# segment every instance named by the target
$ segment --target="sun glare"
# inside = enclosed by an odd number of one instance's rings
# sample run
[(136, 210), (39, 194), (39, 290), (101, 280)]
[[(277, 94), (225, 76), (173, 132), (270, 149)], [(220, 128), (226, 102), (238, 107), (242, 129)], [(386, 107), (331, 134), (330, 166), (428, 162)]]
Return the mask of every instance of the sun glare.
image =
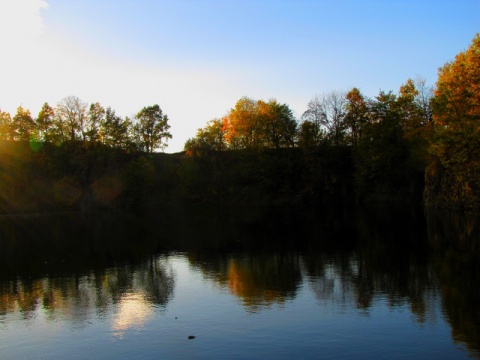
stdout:
[(3, 46), (20, 46), (23, 41), (36, 38), (42, 33), (44, 26), (40, 11), (49, 7), (45, 0), (3, 0), (0, 3), (0, 40)]
[(13, 112), (18, 106), (27, 102), (30, 95), (25, 89), (33, 89), (33, 85), (39, 82), (35, 78), (41, 69), (38, 64), (42, 54), (42, 35), (45, 30), (45, 26), (42, 17), (42, 10), (47, 9), (48, 5), (46, 1), (42, 0), (0, 0), (0, 48), (2, 52), (0, 59), (0, 77), (2, 80), (2, 86), (10, 91), (2, 95), (0, 106), (1, 110)]
[(147, 300), (145, 299), (143, 294), (130, 293), (123, 296), (119, 303), (118, 311), (114, 317), (112, 327), (113, 335), (117, 337), (122, 338), (125, 332), (130, 329), (140, 329), (146, 321), (153, 315), (153, 310)]

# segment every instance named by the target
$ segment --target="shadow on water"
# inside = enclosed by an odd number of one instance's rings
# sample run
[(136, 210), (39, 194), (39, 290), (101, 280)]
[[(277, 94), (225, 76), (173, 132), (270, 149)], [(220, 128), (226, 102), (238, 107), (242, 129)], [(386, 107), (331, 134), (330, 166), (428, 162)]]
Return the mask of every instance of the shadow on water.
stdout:
[(445, 210), (427, 209), (426, 216), (428, 227), (428, 237), (432, 252), (432, 265), (433, 271), (440, 279), (443, 310), (452, 330), (452, 337), (455, 341), (466, 344), (468, 349), (475, 352), (480, 358), (480, 288), (479, 284), (480, 274), (480, 214), (468, 214)]
[(368, 314), (376, 300), (381, 299), (391, 307), (408, 305), (415, 321), (421, 324), (427, 322), (439, 303), (452, 332), (453, 340), (465, 344), (474, 356), (478, 356), (480, 349), (480, 289), (478, 282), (480, 271), (480, 216), (419, 208), (401, 207), (347, 208), (343, 207), (315, 208), (293, 207), (227, 207), (177, 206), (139, 217), (121, 213), (70, 213), (44, 216), (0, 217), (0, 281), (1, 315), (20, 307), (26, 317), (39, 306), (57, 313), (69, 298), (75, 299), (82, 306), (100, 313), (111, 304), (121, 304), (124, 296), (137, 296), (145, 303), (165, 307), (174, 295), (175, 275), (169, 264), (169, 253), (182, 254), (188, 261), (189, 266), (206, 280), (226, 289), (239, 300), (247, 312), (259, 312), (273, 305), (281, 305), (295, 299), (305, 283), (320, 303), (330, 302), (339, 307), (347, 307)]
[(76, 273), (109, 267), (124, 263), (138, 263), (159, 253), (178, 252), (188, 252), (203, 256), (217, 257), (226, 254), (242, 252), (257, 253), (304, 251), (315, 249), (342, 251), (356, 247), (355, 229), (351, 221), (351, 212), (338, 208), (318, 210), (300, 208), (232, 207), (178, 206), (154, 213), (145, 214), (141, 217), (118, 212), (66, 213), (48, 215), (14, 216), (0, 216), (0, 278), (48, 276)]
[(0, 262), (1, 277), (18, 275), (33, 277), (43, 275), (58, 275), (76, 273), (94, 269), (101, 269), (125, 262), (133, 263), (141, 261), (145, 256), (156, 252), (162, 235), (156, 235), (154, 242), (148, 228), (140, 219), (122, 213), (64, 213), (48, 215), (30, 216), (8, 216), (0, 217)]

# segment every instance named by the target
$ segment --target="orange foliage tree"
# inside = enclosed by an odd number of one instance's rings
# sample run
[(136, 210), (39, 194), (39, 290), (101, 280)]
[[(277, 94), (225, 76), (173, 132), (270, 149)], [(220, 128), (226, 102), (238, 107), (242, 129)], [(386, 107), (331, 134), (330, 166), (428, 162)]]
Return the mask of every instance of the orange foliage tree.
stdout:
[(442, 187), (438, 191), (447, 197), (446, 201), (456, 203), (461, 206), (472, 207), (480, 206), (480, 34), (477, 33), (468, 49), (458, 54), (453, 61), (444, 65), (439, 71), (433, 103), (434, 137), (432, 143), (431, 152), (433, 156), (432, 161), (427, 171), (427, 177), (432, 183), (435, 179), (438, 186)]
[(288, 105), (279, 103), (275, 100), (263, 101), (242, 97), (224, 118), (211, 120), (204, 128), (198, 129), (196, 137), (188, 140), (185, 145), (185, 151), (189, 154), (201, 154), (211, 150), (219, 151), (229, 149), (247, 149), (291, 147), (295, 146), (295, 140), (297, 132), (297, 121)]

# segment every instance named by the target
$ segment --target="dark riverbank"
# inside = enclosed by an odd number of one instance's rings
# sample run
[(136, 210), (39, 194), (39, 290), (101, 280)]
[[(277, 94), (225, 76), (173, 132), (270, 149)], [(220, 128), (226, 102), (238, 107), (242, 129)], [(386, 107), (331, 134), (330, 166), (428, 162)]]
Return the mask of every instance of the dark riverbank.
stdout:
[(349, 146), (326, 146), (307, 149), (298, 148), (278, 149), (242, 150), (215, 152), (203, 157), (188, 156), (183, 153), (169, 154), (160, 153), (152, 154), (120, 151), (96, 144), (77, 142), (64, 143), (60, 146), (49, 144), (31, 144), (27, 142), (1, 141), (0, 146), (0, 186), (2, 190), (0, 209), (2, 213), (27, 213), (114, 208), (138, 210), (155, 209), (171, 203), (210, 203), (254, 205), (277, 205), (376, 202), (409, 202), (420, 203), (423, 190), (423, 174), (407, 164), (366, 175), (360, 172), (358, 156)]

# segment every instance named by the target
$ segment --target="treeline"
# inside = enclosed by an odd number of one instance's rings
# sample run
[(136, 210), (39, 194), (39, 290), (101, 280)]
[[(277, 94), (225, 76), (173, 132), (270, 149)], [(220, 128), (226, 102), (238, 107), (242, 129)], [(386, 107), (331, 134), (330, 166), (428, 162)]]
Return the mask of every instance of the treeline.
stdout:
[(399, 88), (398, 93), (380, 91), (376, 97), (368, 98), (356, 87), (346, 92), (333, 91), (313, 98), (299, 120), (295, 119), (289, 106), (273, 100), (267, 102), (243, 97), (224, 118), (211, 120), (205, 127), (198, 130), (196, 136), (185, 143), (185, 151), (194, 157), (214, 160), (224, 150), (243, 150), (254, 151), (276, 148), (299, 148), (311, 153), (327, 147), (349, 147), (355, 169), (352, 173), (356, 200), (368, 198), (388, 200), (396, 198), (411, 199), (423, 196), (425, 203), (467, 208), (480, 208), (480, 35), (476, 34), (468, 49), (456, 56), (455, 60), (444, 65), (438, 72), (438, 80), (435, 88), (427, 87), (423, 79), (409, 80)]
[(145, 107), (138, 112), (133, 119), (119, 117), (111, 107), (104, 108), (98, 102), (89, 105), (73, 95), (62, 99), (54, 109), (47, 102), (43, 105), (37, 117), (32, 117), (30, 111), (20, 106), (13, 117), (8, 113), (0, 110), (0, 140), (29, 141), (33, 143), (51, 143), (59, 145), (68, 141), (79, 141), (102, 144), (110, 147), (119, 149), (143, 151), (150, 153), (156, 150), (165, 148), (167, 140), (172, 137), (169, 131), (168, 116), (163, 113), (159, 105)]
[(155, 150), (163, 149), (170, 137), (168, 118), (158, 105), (144, 107), (132, 119), (119, 117), (111, 107), (104, 108), (98, 103), (94, 103), (89, 106), (78, 98), (73, 96), (62, 99), (54, 108), (45, 102), (37, 117), (33, 117), (29, 111), (20, 106), (13, 117), (8, 113), (0, 111), (0, 213), (44, 212), (115, 207), (138, 209), (150, 204), (150, 199), (158, 198), (157, 186), (163, 182), (157, 179), (154, 166), (149, 158)]
[(410, 80), (400, 88), (399, 94), (381, 92), (376, 98), (370, 99), (365, 96), (356, 87), (347, 92), (335, 91), (314, 97), (307, 105), (307, 109), (303, 114), (300, 121), (294, 117), (292, 111), (287, 104), (279, 104), (276, 100), (264, 101), (242, 97), (225, 117), (209, 121), (204, 128), (198, 129), (196, 137), (188, 140), (185, 145), (186, 153), (200, 155), (213, 151), (244, 149), (300, 147), (306, 148), (324, 145), (350, 145), (357, 146), (364, 138), (369, 136), (369, 128), (377, 126), (381, 122), (393, 121), (402, 127), (407, 137), (415, 137), (420, 132), (419, 128), (424, 128), (432, 125), (431, 99), (433, 95), (433, 89), (426, 87), (424, 79)]
[[(300, 120), (296, 120), (288, 104), (280, 104), (275, 100), (266, 101), (241, 98), (224, 118), (211, 120), (204, 128), (198, 130), (196, 137), (188, 140), (185, 145), (186, 153), (197, 159), (197, 166), (204, 165), (192, 178), (202, 179), (202, 173), (208, 173), (211, 187), (217, 185), (214, 193), (203, 197), (216, 196), (243, 179), (254, 199), (265, 193), (279, 196), (283, 192), (290, 194), (290, 200), (308, 201), (309, 198), (316, 201), (329, 195), (338, 200), (344, 200), (349, 197), (357, 201), (370, 200), (397, 200), (420, 201), (424, 183), (423, 172), (428, 160), (428, 149), (434, 126), (432, 110), (433, 90), (425, 85), (425, 81), (419, 78), (415, 80), (410, 79), (400, 87), (398, 94), (382, 92), (374, 98), (368, 98), (356, 87), (347, 92), (331, 92), (312, 98)], [(248, 164), (238, 165), (239, 159), (245, 159), (245, 154), (249, 154), (254, 169), (248, 170)], [(234, 151), (237, 161), (224, 154), (225, 150)], [(256, 195), (254, 190), (263, 184), (268, 185)], [(267, 176), (269, 168), (275, 168), (275, 176)], [(283, 188), (275, 187), (272, 183), (282, 183)], [(207, 161), (215, 162), (215, 166), (206, 166)], [(232, 191), (226, 198), (235, 197), (236, 193)], [(280, 147), (285, 150), (278, 156)], [(236, 176), (229, 176), (233, 171)]]
[(357, 87), (345, 92), (334, 91), (312, 98), (300, 119), (296, 119), (288, 105), (273, 100), (265, 101), (242, 97), (224, 117), (211, 120), (185, 143), (185, 154), (154, 154), (155, 150), (163, 149), (170, 137), (168, 119), (157, 104), (143, 108), (131, 119), (117, 116), (114, 110), (95, 103), (88, 106), (76, 97), (66, 97), (53, 108), (45, 103), (36, 118), (20, 106), (13, 118), (7, 112), (0, 112), (0, 178), (2, 211), (17, 211), (63, 207), (121, 206), (134, 207), (177, 201), (194, 201), (228, 203), (293, 203), (333, 201), (424, 201), (429, 204), (467, 208), (480, 208), (480, 35), (476, 35), (468, 49), (440, 68), (435, 89), (429, 88), (421, 78), (406, 80), (397, 93), (381, 91), (375, 98), (368, 98)]

